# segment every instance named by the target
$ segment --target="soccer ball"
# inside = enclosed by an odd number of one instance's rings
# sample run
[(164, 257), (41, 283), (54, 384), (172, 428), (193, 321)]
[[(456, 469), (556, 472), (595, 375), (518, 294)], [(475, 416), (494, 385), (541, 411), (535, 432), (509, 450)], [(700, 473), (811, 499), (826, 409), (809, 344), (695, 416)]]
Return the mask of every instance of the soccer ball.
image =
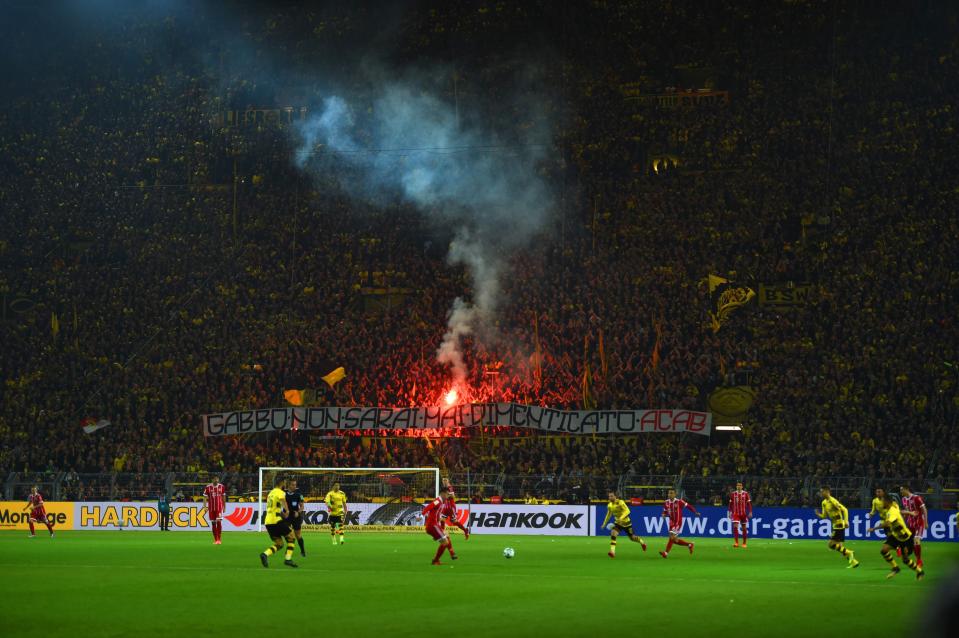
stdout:
[(506, 547), (503, 551), (503, 555), (506, 559), (510, 559), (514, 557), (515, 553), (514, 549), (510, 547)]

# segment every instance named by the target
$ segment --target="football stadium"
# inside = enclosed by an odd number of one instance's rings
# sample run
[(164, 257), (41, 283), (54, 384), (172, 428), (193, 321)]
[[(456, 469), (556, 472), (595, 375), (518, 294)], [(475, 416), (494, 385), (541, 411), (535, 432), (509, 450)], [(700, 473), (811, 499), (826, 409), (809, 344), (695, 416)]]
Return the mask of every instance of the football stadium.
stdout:
[(959, 83), (959, 4), (938, 0), (896, 3), (831, 0), (388, 0), (259, 2), (235, 0), (0, 0), (0, 176), (0, 637), (21, 636), (570, 636), (953, 636), (959, 623)]

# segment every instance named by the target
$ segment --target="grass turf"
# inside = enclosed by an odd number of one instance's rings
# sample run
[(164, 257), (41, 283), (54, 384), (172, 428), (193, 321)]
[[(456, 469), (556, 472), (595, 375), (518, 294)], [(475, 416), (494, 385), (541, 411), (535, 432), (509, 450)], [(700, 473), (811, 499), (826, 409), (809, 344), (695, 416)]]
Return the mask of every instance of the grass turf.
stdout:
[[(61, 532), (52, 540), (42, 531), (32, 540), (22, 532), (0, 532), (0, 617), (3, 637), (37, 634), (82, 636), (177, 635), (226, 636), (418, 636), (437, 634), (551, 637), (665, 631), (670, 635), (757, 636), (809, 636), (828, 630), (829, 635), (857, 636), (875, 632), (880, 610), (884, 635), (905, 634), (939, 580), (959, 561), (959, 544), (930, 542), (923, 548), (928, 577), (919, 583), (908, 568), (890, 582), (876, 542), (851, 542), (863, 566), (853, 571), (821, 541), (750, 541), (748, 550), (733, 549), (728, 540), (697, 539), (694, 557), (678, 546), (665, 561), (657, 555), (665, 539), (648, 537), (649, 551), (644, 554), (638, 545), (621, 540), (616, 560), (607, 558), (607, 538), (473, 536), (467, 543), (459, 536), (453, 540), (461, 558), (438, 567), (429, 565), (435, 545), (425, 534), (348, 533), (346, 545), (333, 547), (326, 533), (305, 533), (308, 557), (295, 556), (299, 569), (284, 567), (281, 556), (272, 557), (269, 570), (260, 565), (258, 555), (269, 543), (265, 533), (226, 533), (223, 546), (213, 546), (209, 533), (113, 532)], [(509, 561), (501, 555), (505, 546), (515, 547), (516, 557)]]

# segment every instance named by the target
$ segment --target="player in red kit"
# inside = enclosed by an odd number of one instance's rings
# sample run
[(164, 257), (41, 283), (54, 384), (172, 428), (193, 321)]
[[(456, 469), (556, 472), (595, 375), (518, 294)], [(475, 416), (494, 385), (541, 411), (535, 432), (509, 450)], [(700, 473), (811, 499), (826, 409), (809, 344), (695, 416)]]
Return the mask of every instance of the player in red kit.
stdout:
[(219, 477), (214, 475), (210, 484), (205, 487), (203, 492), (204, 500), (204, 508), (207, 512), (208, 520), (210, 521), (211, 529), (214, 539), (214, 544), (221, 545), (222, 529), (222, 518), (225, 510), (226, 494), (226, 487), (219, 482)]
[(676, 490), (671, 488), (668, 492), (668, 497), (664, 504), (662, 516), (669, 518), (669, 539), (665, 551), (661, 551), (660, 554), (663, 558), (667, 558), (670, 550), (674, 544), (688, 547), (690, 555), (694, 552), (694, 543), (686, 541), (678, 537), (682, 530), (683, 520), (683, 510), (688, 509), (698, 517), (701, 515), (691, 504), (682, 499), (676, 498)]
[(425, 532), (440, 544), (432, 561), (432, 565), (441, 565), (440, 559), (444, 551), (449, 549), (452, 560), (456, 558), (442, 522), (442, 516), (446, 506), (446, 502), (449, 495), (448, 487), (442, 486), (438, 497), (425, 506), (423, 510), (423, 514), (425, 518)]
[[(457, 519), (457, 510), (455, 496), (455, 491), (448, 478), (443, 478), (443, 486), (448, 490), (448, 497), (444, 505), (444, 510), (442, 516), (443, 521), (460, 529), (464, 534), (464, 540), (468, 540), (470, 535), (469, 530)], [(453, 559), (457, 558), (453, 554), (451, 546), (450, 552)]]
[(905, 519), (906, 525), (913, 535), (914, 543), (914, 550), (919, 568), (924, 566), (921, 555), (921, 538), (924, 534), (928, 520), (928, 515), (924, 500), (920, 495), (914, 494), (908, 486), (901, 486), (900, 490), (901, 496), (901, 512)]
[(737, 482), (735, 491), (730, 494), (728, 510), (734, 536), (734, 547), (739, 547), (739, 536), (741, 530), (742, 536), (742, 547), (747, 548), (748, 524), (748, 520), (752, 514), (752, 507), (749, 493), (743, 489), (743, 482)]
[(33, 486), (28, 500), (28, 504), (23, 510), (30, 509), (28, 520), (30, 531), (30, 539), (36, 536), (34, 522), (42, 523), (47, 527), (51, 538), (54, 536), (53, 525), (47, 518), (42, 496), (39, 492), (38, 486)]

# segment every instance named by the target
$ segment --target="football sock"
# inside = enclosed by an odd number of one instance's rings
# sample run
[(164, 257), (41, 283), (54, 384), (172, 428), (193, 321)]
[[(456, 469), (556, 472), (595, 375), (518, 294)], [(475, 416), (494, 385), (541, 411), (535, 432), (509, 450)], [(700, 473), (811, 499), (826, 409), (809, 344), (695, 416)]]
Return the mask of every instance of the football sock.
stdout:
[(896, 563), (892, 556), (891, 552), (882, 551), (881, 554), (884, 559), (892, 568), (896, 568)]
[(452, 544), (451, 540), (448, 540), (447, 543), (448, 550), (451, 555), (455, 554), (454, 553), (453, 545)]
[(733, 525), (733, 531), (734, 541), (737, 545), (739, 541), (739, 525)]
[(292, 545), (288, 544), (286, 548), (285, 556), (284, 557), (286, 561), (288, 561), (292, 559), (293, 553), (293, 549)]
[(682, 539), (677, 538), (674, 543), (681, 546), (688, 546), (690, 543)]
[(301, 552), (305, 552), (304, 542), (304, 538), (298, 538), (297, 541), (299, 547), (301, 551)]
[(610, 543), (610, 553), (615, 555), (617, 542), (616, 540), (611, 540)]
[(264, 550), (263, 554), (267, 555), (265, 556), (270, 556), (277, 552), (279, 548), (274, 545), (272, 545), (265, 550)]
[(740, 526), (742, 527), (741, 533), (742, 531), (742, 540), (744, 545), (746, 544), (747, 540), (748, 531), (747, 530), (747, 525), (743, 524), (745, 525)]
[(30, 530), (31, 535), (35, 535), (35, 527), (32, 518), (28, 518), (28, 522)]
[(671, 537), (667, 543), (667, 545), (665, 551), (668, 554), (672, 547), (674, 543), (674, 541)]
[(917, 560), (921, 560), (921, 545), (915, 545), (914, 552), (915, 550), (915, 555)]
[(446, 547), (446, 546), (441, 544), (438, 548), (433, 560), (435, 561), (439, 561)]

